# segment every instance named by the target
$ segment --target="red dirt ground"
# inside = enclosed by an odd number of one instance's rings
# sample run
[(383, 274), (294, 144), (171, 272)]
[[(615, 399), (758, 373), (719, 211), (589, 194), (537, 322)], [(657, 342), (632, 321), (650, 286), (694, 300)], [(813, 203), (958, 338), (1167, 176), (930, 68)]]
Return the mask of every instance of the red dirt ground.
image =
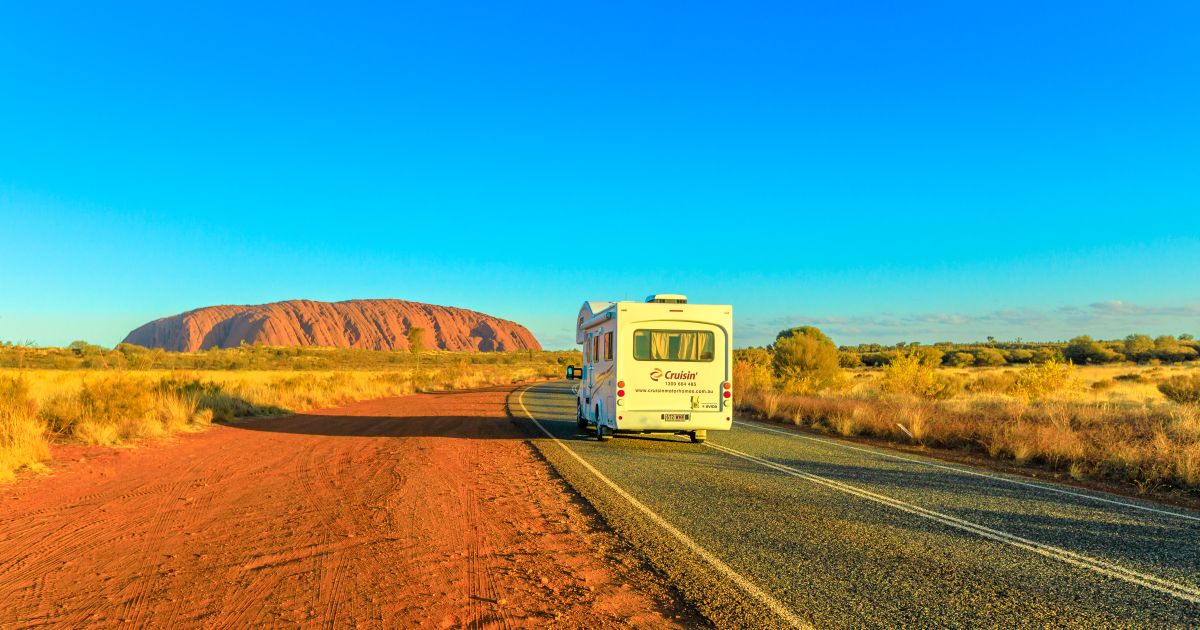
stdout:
[(225, 426), (138, 449), (58, 448), (57, 456), (72, 460), (51, 476), (27, 479), (0, 492), (0, 628), (50, 624), (102, 626), (263, 626), (386, 627), (671, 626), (677, 611), (667, 595), (570, 494), (524, 442), (522, 432), (504, 416), (504, 388), (377, 400), (331, 410)]

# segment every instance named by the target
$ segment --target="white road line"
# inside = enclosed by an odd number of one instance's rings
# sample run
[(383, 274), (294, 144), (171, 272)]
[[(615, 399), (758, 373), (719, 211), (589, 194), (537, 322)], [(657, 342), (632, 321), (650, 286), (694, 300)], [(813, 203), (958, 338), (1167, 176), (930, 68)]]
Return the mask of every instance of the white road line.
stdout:
[(581, 464), (587, 470), (652, 521), (683, 544), (687, 548), (707, 562), (721, 574), (793, 627), (798, 628), (813, 628), (809, 624), (765, 591), (741, 575), (654, 512), (591, 465), (563, 442), (550, 433), (528, 410), (523, 403), (523, 395), (529, 388), (525, 388), (518, 393), (517, 402), (523, 412), (545, 435)]
[(792, 437), (871, 454), (896, 460), (920, 464), (927, 466), (975, 476), (983, 477), (1016, 485), (1117, 505), (1124, 507), (1200, 522), (1200, 517), (1126, 502), (1095, 495), (1058, 488), (1042, 484), (1013, 479), (952, 466), (944, 465), (855, 446), (789, 431), (760, 426), (743, 421), (738, 423), (742, 427), (786, 435)]
[(1032, 552), (1129, 583), (1141, 586), (1193, 603), (1200, 603), (1200, 589), (1155, 576), (1146, 574), (1111, 563), (1025, 538), (920, 507), (897, 499), (803, 471), (708, 441), (705, 445), (717, 450), (808, 481), (822, 485), (984, 537)]

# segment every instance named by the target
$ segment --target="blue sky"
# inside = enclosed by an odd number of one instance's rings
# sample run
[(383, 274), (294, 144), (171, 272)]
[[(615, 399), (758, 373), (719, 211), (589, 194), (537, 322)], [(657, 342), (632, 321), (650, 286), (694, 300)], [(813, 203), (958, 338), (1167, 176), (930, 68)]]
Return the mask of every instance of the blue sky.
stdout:
[(683, 292), (696, 301), (734, 303), (739, 345), (766, 343), (780, 327), (816, 322), (839, 343), (1065, 337), (1200, 332), (1200, 46), (1197, 3), (1024, 2), (629, 3), (196, 4), (5, 3), (0, 15), (0, 338), (61, 345), (79, 337), (110, 346), (144, 321), (208, 304), (391, 297), (467, 307), (525, 323), (548, 348), (572, 345), (572, 318), (583, 299), (637, 299), (651, 292)]

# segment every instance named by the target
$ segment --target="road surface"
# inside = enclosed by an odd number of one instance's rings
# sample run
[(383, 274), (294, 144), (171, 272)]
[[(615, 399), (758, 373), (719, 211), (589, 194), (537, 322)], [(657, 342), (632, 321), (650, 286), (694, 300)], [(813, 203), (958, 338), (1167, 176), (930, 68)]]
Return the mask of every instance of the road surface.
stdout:
[(134, 449), (59, 448), (59, 471), (0, 488), (0, 628), (35, 627), (381, 627), (658, 627), (696, 623), (647, 570), (604, 529), (586, 504), (575, 501), (526, 441), (527, 435), (504, 414), (509, 387), (386, 399), (288, 417), (245, 422)]
[(908, 626), (1036, 627), (1200, 627), (1200, 513), (965, 467), (753, 422), (736, 422), (730, 432), (710, 432), (708, 444), (696, 445), (677, 437), (620, 437), (601, 444), (576, 429), (571, 384), (557, 381), (516, 391), (509, 399), (510, 411), (546, 433), (534, 443), (570, 483), (593, 503), (620, 535), (633, 542), (710, 620), (723, 627), (885, 627)]

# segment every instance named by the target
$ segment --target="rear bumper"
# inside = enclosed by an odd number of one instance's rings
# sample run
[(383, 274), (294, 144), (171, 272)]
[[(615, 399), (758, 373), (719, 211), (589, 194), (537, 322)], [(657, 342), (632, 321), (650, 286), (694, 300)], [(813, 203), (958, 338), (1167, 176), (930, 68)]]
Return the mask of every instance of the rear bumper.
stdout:
[(720, 412), (684, 412), (690, 414), (690, 418), (685, 421), (666, 421), (662, 419), (662, 412), (626, 412), (619, 410), (617, 414), (616, 431), (684, 432), (699, 430), (730, 430), (732, 413)]

